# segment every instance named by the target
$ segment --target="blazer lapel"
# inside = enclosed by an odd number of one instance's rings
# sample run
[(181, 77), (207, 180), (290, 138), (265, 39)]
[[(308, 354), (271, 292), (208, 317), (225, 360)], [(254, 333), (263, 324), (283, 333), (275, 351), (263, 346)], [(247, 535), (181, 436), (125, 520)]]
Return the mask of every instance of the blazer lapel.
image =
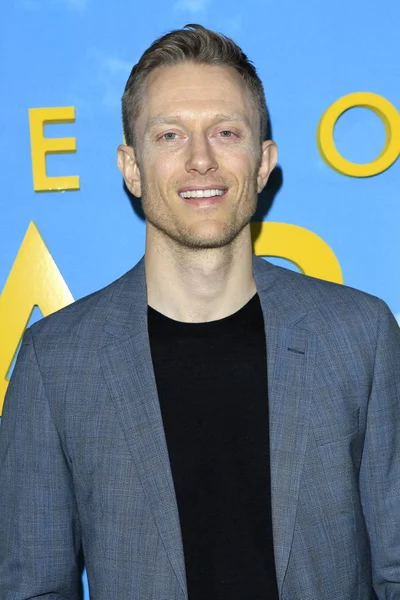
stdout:
[(267, 351), (267, 368), (269, 399), (271, 483), (273, 532), (275, 559), (279, 593), (281, 593), (289, 558), (294, 529), (300, 483), (308, 436), (310, 404), (314, 372), (315, 354), (315, 333), (301, 327), (300, 321), (305, 317), (304, 310), (295, 300), (282, 276), (281, 271), (268, 266), (269, 278), (265, 279), (266, 270), (255, 265), (254, 271), (264, 317)]
[(147, 320), (147, 301), (143, 260), (135, 267), (132, 279), (135, 285), (125, 281), (115, 299), (105, 330), (114, 337), (114, 341), (103, 348), (101, 359), (104, 372), (120, 423), (137, 469), (159, 532), (171, 563), (185, 596), (187, 596), (184, 558), (178, 510), (154, 374), (148, 337)]

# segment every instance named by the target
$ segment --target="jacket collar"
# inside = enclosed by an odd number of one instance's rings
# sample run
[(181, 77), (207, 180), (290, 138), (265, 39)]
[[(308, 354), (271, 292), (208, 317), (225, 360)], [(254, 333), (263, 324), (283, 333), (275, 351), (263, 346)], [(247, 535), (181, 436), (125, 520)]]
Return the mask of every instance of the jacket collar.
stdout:
[[(105, 325), (105, 329), (112, 337), (125, 338), (140, 331), (147, 330), (147, 293), (145, 275), (145, 262), (143, 257), (131, 270), (115, 282)], [(299, 322), (306, 314), (298, 295), (296, 287), (287, 276), (286, 270), (271, 264), (259, 257), (253, 255), (253, 273), (257, 290), (263, 303), (263, 309), (273, 315), (278, 321), (293, 325)]]

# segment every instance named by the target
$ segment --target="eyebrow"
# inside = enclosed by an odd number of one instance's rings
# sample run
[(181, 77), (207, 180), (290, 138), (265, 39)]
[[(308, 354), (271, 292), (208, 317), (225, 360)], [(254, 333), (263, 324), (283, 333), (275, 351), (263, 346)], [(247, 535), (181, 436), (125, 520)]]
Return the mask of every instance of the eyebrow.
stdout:
[[(247, 127), (251, 128), (250, 122), (248, 118), (245, 114), (241, 114), (217, 114), (212, 118), (212, 122), (215, 123), (226, 121), (229, 122), (235, 121), (239, 122), (243, 122)], [(154, 126), (162, 124), (169, 124), (178, 123), (182, 122), (182, 117), (178, 115), (165, 116), (161, 115), (160, 116), (156, 116), (151, 119), (146, 126), (146, 130)]]

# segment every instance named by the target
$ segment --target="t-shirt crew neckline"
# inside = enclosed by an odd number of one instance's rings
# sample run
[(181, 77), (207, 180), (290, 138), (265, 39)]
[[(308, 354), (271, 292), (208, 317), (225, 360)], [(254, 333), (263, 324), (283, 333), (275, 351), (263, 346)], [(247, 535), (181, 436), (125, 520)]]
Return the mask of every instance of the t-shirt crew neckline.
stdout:
[(252, 298), (242, 307), (232, 314), (220, 319), (204, 322), (186, 322), (178, 321), (167, 316), (148, 305), (148, 315), (156, 329), (162, 328), (164, 333), (169, 331), (173, 332), (174, 336), (186, 336), (190, 335), (199, 336), (206, 335), (210, 333), (216, 334), (231, 333), (232, 329), (241, 325), (248, 325), (259, 303), (258, 293), (256, 292)]

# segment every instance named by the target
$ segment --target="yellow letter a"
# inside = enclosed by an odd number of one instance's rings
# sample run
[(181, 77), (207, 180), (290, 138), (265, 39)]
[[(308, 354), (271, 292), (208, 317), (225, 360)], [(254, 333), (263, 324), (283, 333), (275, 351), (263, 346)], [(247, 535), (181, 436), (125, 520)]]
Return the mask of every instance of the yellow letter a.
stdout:
[(71, 303), (73, 298), (64, 280), (34, 223), (31, 221), (1, 295), (0, 300), (0, 417), (8, 382), (7, 375), (35, 305), (39, 307), (43, 315), (45, 316)]

